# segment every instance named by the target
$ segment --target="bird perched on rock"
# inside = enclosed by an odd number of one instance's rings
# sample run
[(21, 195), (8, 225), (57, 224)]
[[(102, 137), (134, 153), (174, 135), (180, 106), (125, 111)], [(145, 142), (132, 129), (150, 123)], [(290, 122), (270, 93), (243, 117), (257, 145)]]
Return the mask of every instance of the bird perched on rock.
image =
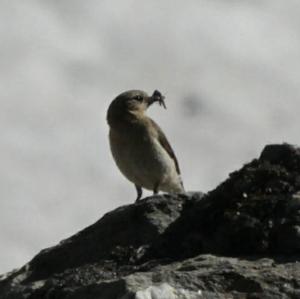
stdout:
[(147, 108), (156, 102), (165, 108), (164, 96), (157, 90), (150, 96), (143, 91), (137, 90), (131, 90), (122, 93), (113, 100), (109, 107), (107, 114), (107, 121), (110, 127), (109, 136), (110, 146), (113, 157), (118, 167), (125, 177), (135, 185), (137, 192), (137, 202), (142, 196), (142, 188), (153, 190), (153, 194), (157, 194), (159, 190), (171, 193), (179, 193), (184, 192), (184, 189), (180, 174), (180, 171), (177, 159), (165, 135), (161, 129), (151, 118), (146, 115)]

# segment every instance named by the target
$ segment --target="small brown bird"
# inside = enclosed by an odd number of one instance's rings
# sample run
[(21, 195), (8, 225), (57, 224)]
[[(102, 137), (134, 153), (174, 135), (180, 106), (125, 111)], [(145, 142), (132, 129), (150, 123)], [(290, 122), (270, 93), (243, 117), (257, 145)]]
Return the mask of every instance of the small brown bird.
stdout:
[(113, 157), (119, 169), (128, 180), (135, 184), (137, 192), (137, 202), (142, 196), (142, 188), (153, 190), (153, 194), (157, 194), (159, 190), (171, 193), (179, 193), (184, 192), (183, 184), (181, 179), (179, 166), (175, 155), (165, 135), (159, 126), (149, 117), (145, 113), (149, 106), (156, 102), (165, 108), (164, 96), (157, 90), (150, 97), (145, 92), (138, 90), (131, 90), (122, 93), (113, 100), (109, 107), (107, 114), (107, 121), (110, 127), (109, 136), (110, 146)]

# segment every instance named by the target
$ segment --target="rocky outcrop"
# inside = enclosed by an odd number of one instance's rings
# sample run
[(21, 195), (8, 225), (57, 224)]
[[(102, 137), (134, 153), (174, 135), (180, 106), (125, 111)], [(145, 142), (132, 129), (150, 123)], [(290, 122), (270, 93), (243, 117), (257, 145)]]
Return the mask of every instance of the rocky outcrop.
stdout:
[(300, 298), (300, 265), (298, 261), (300, 257), (300, 149), (287, 144), (266, 146), (261, 156), (230, 175), (228, 179), (214, 190), (206, 194), (199, 193), (153, 196), (131, 205), (121, 207), (107, 214), (96, 223), (54, 247), (42, 251), (23, 267), (2, 277), (0, 281), (0, 299), (7, 299), (58, 299), (122, 299), (231, 298)]

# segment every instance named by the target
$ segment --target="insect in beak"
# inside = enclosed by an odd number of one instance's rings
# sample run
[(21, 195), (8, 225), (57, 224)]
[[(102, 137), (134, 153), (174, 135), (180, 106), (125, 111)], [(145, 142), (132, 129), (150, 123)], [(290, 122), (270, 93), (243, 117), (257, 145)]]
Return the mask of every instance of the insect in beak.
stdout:
[(157, 90), (155, 90), (150, 98), (149, 105), (150, 105), (155, 102), (158, 102), (160, 106), (163, 106), (166, 110), (165, 100), (164, 102), (165, 97)]

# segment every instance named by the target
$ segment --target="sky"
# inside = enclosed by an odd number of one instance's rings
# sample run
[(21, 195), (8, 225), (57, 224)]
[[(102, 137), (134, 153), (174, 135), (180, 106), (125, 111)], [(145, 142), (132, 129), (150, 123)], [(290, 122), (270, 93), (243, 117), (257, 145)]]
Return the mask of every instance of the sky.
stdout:
[(167, 111), (156, 105), (149, 110), (149, 115), (161, 125), (173, 147), (179, 161), (185, 186), (188, 191), (208, 191), (213, 189), (232, 172), (259, 155), (265, 144), (287, 142), (299, 145), (300, 75), (300, 2), (295, 0), (242, 0), (186, 0), (144, 1), (132, 0), (100, 1), (58, 0), (30, 1), (2, 0), (0, 4), (0, 165), (0, 274), (22, 266), (43, 248), (52, 246), (96, 221), (105, 213), (121, 205), (133, 203), (136, 196), (134, 186), (122, 176), (114, 163), (110, 153), (107, 134), (106, 112), (109, 104), (121, 92), (131, 89), (142, 89), (151, 94), (156, 88), (166, 95)]

